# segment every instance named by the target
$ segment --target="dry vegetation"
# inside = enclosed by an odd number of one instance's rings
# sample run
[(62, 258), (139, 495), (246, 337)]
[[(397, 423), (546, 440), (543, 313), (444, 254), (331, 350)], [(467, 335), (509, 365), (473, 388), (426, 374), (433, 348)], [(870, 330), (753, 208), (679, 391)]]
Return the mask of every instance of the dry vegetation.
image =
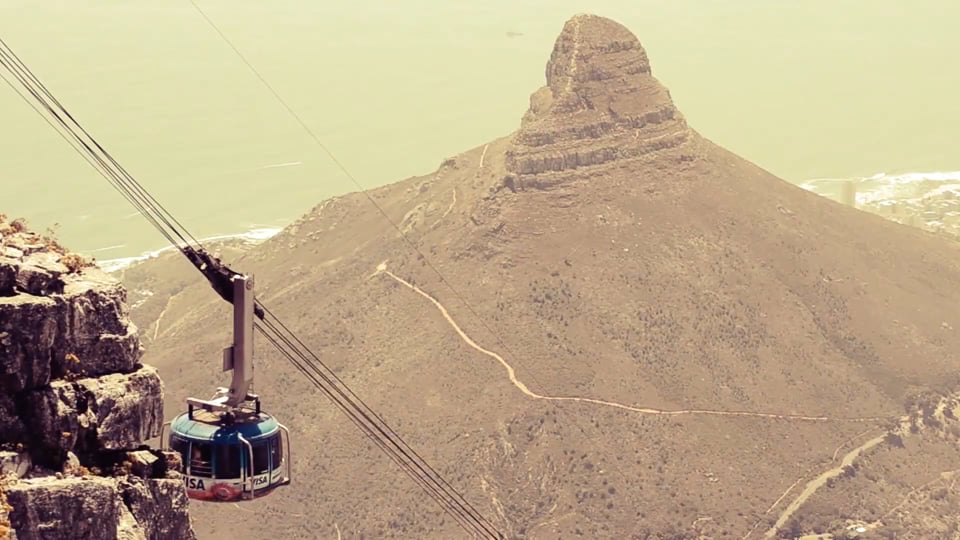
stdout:
[[(897, 426), (887, 432), (884, 444), (871, 451), (846, 468), (843, 475), (827, 484), (826, 488), (815, 495), (782, 533), (782, 538), (792, 538), (791, 534), (830, 534), (835, 538), (872, 538), (895, 539), (954, 538), (960, 530), (960, 490), (956, 481), (960, 472), (960, 457), (956, 450), (960, 440), (960, 401), (957, 396), (945, 397), (923, 391), (910, 396), (905, 403), (908, 413)], [(868, 531), (857, 534), (849, 528), (862, 526)]]
[(69, 273), (80, 273), (84, 267), (92, 267), (95, 263), (76, 253), (70, 252), (60, 244), (56, 237), (56, 232), (58, 225), (48, 228), (45, 234), (40, 234), (30, 231), (27, 222), (24, 218), (19, 218), (9, 221), (6, 214), (0, 213), (0, 247), (17, 244), (32, 248), (36, 247), (40, 250), (55, 253), (60, 256), (59, 262), (67, 268)]

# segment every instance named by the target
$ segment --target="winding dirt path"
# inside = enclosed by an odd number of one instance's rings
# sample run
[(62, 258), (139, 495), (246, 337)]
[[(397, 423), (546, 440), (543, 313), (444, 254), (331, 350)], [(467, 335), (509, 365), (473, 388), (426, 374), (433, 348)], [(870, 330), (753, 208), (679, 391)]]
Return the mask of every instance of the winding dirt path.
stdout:
[(432, 303), (461, 338), (470, 346), (480, 352), (496, 360), (504, 367), (511, 383), (528, 397), (541, 400), (586, 403), (620, 409), (641, 414), (671, 416), (694, 415), (765, 418), (770, 419), (826, 422), (827, 421), (872, 422), (886, 419), (881, 417), (851, 418), (843, 418), (743, 411), (731, 411), (704, 409), (692, 409), (666, 410), (628, 405), (616, 402), (593, 398), (565, 396), (553, 396), (543, 395), (533, 391), (517, 377), (515, 369), (502, 356), (479, 345), (462, 330), (443, 305), (432, 296), (421, 289), (389, 271), (386, 261), (379, 265), (369, 278), (379, 275), (387, 276), (420, 295)]
[(164, 307), (158, 316), (155, 322), (154, 326), (154, 330), (152, 338), (152, 341), (156, 341), (158, 337), (160, 329), (161, 322), (165, 314), (170, 307), (174, 299), (178, 293), (169, 297)]
[(775, 537), (779, 529), (783, 527), (791, 516), (814, 494), (832, 478), (840, 476), (843, 472), (843, 468), (852, 464), (859, 457), (861, 453), (876, 446), (884, 441), (886, 435), (882, 435), (869, 440), (845, 454), (839, 465), (824, 472), (807, 483), (804, 489), (780, 514), (775, 524), (764, 534), (764, 538), (771, 538)]
[[(960, 469), (941, 472), (932, 480), (914, 488), (909, 492), (905, 496), (900, 502), (885, 513), (879, 519), (863, 526), (867, 531), (882, 528), (885, 524), (885, 520), (909, 503), (915, 494), (927, 490), (938, 483), (944, 483), (950, 479), (950, 484), (946, 486), (949, 492), (953, 491), (957, 477), (956, 475), (960, 474)], [(914, 501), (919, 504), (923, 502), (922, 498), (920, 501)]]
[[(747, 540), (758, 529), (766, 515), (770, 514), (801, 482), (808, 477), (815, 467), (811, 467), (782, 493), (763, 513), (741, 540)], [(870, 428), (848, 439), (839, 445), (834, 451), (831, 458), (831, 464), (837, 461), (840, 451), (855, 441), (872, 432), (877, 430), (873, 428)]]
[(449, 206), (440, 218), (441, 220), (447, 216), (451, 212), (455, 206), (457, 201), (457, 194), (455, 186), (452, 190), (452, 200)]

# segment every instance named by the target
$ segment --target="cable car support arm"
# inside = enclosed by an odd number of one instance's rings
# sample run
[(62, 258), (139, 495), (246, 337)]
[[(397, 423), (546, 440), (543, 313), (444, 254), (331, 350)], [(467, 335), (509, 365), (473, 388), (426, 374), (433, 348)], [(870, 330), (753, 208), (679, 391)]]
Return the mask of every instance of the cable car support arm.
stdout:
[[(179, 247), (188, 260), (197, 268), (210, 283), (213, 289), (227, 302), (233, 304), (236, 296), (235, 280), (243, 275), (231, 269), (221, 262), (219, 258), (214, 257), (201, 247), (197, 249), (189, 245)], [(252, 313), (259, 319), (264, 320), (264, 312), (262, 308), (254, 303)], [(252, 317), (250, 323), (252, 330)], [(251, 292), (251, 301), (253, 296)]]
[[(187, 401), (190, 406), (198, 406), (203, 408), (229, 411), (251, 401), (256, 402), (256, 412), (259, 413), (259, 396), (249, 393), (253, 380), (253, 343), (255, 299), (254, 292), (254, 281), (252, 277), (235, 274), (225, 283), (215, 282), (214, 286), (228, 287), (231, 294), (229, 300), (233, 305), (233, 345), (223, 350), (223, 371), (232, 371), (232, 380), (229, 388), (219, 388), (216, 396), (211, 400), (202, 400), (190, 397)], [(223, 274), (216, 274), (217, 279), (223, 278)]]

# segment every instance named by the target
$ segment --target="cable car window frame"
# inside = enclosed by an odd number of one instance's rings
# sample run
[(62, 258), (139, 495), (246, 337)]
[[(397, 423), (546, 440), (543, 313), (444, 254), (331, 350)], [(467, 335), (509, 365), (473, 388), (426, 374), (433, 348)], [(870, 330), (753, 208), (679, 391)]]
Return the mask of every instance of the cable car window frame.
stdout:
[[(208, 477), (212, 477), (215, 464), (212, 458), (212, 446), (209, 442), (189, 441), (190, 451), (190, 458), (188, 468), (190, 475)], [(194, 457), (195, 450), (199, 451), (199, 458)]]
[(270, 463), (270, 440), (257, 440), (251, 442), (254, 463), (248, 468), (253, 476), (264, 474), (270, 472), (271, 468)]
[(283, 464), (283, 451), (282, 434), (279, 430), (275, 436), (271, 437), (270, 442), (270, 455), (271, 471), (279, 469)]
[(241, 457), (243, 453), (243, 449), (242, 445), (235, 443), (216, 445), (215, 461), (214, 466), (214, 478), (231, 479), (241, 478), (241, 469), (245, 460)]
[(190, 447), (191, 441), (185, 438), (175, 434), (171, 434), (169, 441), (169, 445), (171, 450), (180, 454), (182, 463), (185, 467), (189, 464), (190, 452)]

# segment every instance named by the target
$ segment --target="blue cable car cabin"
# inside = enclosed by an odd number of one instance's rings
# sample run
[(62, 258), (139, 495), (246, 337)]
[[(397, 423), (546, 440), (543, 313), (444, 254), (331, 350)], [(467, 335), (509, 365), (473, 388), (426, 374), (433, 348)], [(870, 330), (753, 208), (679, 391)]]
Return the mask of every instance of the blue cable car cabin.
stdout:
[(195, 253), (196, 263), (223, 297), (233, 304), (234, 334), (233, 345), (223, 351), (223, 370), (233, 372), (230, 388), (218, 388), (216, 395), (210, 400), (187, 398), (188, 410), (170, 422), (169, 447), (181, 455), (186, 490), (189, 498), (216, 501), (230, 501), (254, 498), (271, 493), (277, 486), (290, 484), (290, 431), (268, 414), (261, 412), (259, 396), (249, 392), (253, 383), (253, 319), (258, 313), (253, 294), (253, 278), (232, 272), (204, 253)]
[[(211, 501), (234, 501), (240, 499), (251, 499), (269, 494), (278, 486), (290, 484), (289, 431), (268, 414), (259, 411), (259, 401), (255, 410), (236, 410), (224, 415), (212, 411), (191, 409), (172, 420), (169, 447), (180, 454), (183, 461), (185, 487), (190, 498)], [(282, 437), (286, 433), (286, 442)]]

